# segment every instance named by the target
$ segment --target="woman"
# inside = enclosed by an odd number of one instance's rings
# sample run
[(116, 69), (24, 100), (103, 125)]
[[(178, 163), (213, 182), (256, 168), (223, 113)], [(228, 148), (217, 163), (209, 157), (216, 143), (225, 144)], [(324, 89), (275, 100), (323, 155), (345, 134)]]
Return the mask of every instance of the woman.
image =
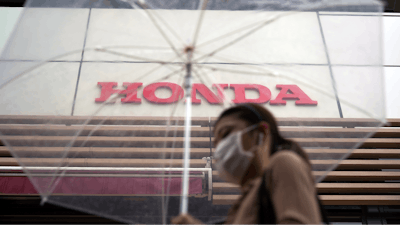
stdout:
[[(318, 200), (310, 163), (306, 153), (297, 143), (283, 138), (280, 134), (275, 120), (271, 113), (261, 106), (254, 104), (243, 104), (228, 109), (222, 113), (216, 122), (214, 132), (216, 150), (215, 154), (216, 166), (220, 176), (229, 182), (240, 185), (242, 195), (232, 207), (225, 222), (227, 224), (290, 223), (313, 224), (322, 223), (321, 207)], [(174, 223), (202, 223), (189, 215), (181, 215), (170, 221)]]

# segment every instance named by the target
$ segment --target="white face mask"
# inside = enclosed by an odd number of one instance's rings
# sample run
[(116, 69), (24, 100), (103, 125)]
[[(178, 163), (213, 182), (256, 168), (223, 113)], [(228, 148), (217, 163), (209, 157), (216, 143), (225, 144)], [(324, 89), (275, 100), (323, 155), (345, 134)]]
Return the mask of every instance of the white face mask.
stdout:
[(217, 160), (216, 167), (222, 177), (227, 181), (233, 183), (240, 184), (251, 162), (254, 157), (254, 152), (261, 144), (263, 137), (263, 133), (260, 133), (259, 142), (258, 146), (252, 147), (254, 148), (247, 151), (243, 149), (242, 140), (242, 136), (243, 134), (252, 130), (258, 126), (258, 124), (245, 128), (244, 130), (233, 133), (228, 136), (219, 142), (214, 155), (216, 160)]

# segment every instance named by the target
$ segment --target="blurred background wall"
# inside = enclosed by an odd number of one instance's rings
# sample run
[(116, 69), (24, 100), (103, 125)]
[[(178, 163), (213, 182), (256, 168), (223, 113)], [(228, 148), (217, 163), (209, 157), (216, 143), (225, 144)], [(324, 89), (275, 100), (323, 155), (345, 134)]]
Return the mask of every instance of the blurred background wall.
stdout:
[[(386, 0), (386, 5), (383, 20), (384, 38), (383, 36), (384, 44), (384, 59), (383, 63), (384, 65), (386, 92), (386, 118), (400, 118), (400, 40), (400, 5), (399, 1), (391, 0)], [(17, 21), (23, 9), (24, 0), (0, 0), (0, 52), (1, 52), (13, 30), (13, 28)]]

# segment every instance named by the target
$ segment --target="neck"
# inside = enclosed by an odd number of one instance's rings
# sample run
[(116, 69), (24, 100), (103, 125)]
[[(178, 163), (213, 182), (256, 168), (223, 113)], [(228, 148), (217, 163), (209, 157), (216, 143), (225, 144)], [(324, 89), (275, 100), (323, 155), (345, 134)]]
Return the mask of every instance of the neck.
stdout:
[(251, 181), (259, 176), (260, 176), (260, 171), (259, 166), (256, 160), (253, 160), (253, 161), (249, 167), (248, 171), (244, 177), (241, 183), (241, 189), (243, 190), (245, 186), (247, 186)]
[(243, 179), (241, 183), (241, 187), (242, 189), (250, 183), (250, 181), (260, 176), (262, 176), (263, 172), (267, 167), (269, 162), (269, 147), (266, 152), (263, 152), (266, 154), (260, 154), (260, 152), (256, 152), (255, 154), (256, 154), (251, 163), (246, 174)]
[(271, 145), (272, 141), (270, 136), (268, 136), (267, 140), (263, 147), (261, 148), (260, 149), (258, 153), (259, 154), (258, 159), (259, 157), (259, 165), (262, 171), (264, 171), (267, 167), (269, 163), (271, 151), (272, 146)]

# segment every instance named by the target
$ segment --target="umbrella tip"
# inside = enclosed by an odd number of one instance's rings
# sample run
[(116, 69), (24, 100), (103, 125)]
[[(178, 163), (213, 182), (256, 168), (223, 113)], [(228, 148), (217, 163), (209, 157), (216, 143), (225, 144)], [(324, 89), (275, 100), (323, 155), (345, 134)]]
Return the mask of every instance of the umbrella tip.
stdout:
[(193, 52), (194, 48), (195, 47), (188, 45), (190, 46), (186, 46), (184, 49), (185, 54), (186, 53)]

